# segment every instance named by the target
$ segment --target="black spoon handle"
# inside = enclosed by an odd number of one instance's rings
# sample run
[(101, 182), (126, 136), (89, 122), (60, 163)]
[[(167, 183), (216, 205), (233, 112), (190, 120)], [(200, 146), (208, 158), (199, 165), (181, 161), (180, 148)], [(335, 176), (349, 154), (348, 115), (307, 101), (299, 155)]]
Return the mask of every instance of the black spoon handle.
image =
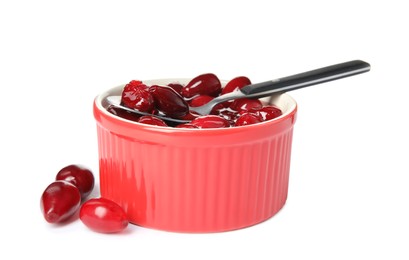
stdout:
[(265, 82), (249, 85), (241, 89), (242, 93), (249, 97), (253, 97), (264, 96), (268, 94), (281, 93), (305, 87), (355, 75), (366, 72), (370, 70), (370, 64), (360, 60), (354, 60), (347, 62), (333, 65), (309, 71), (302, 73)]

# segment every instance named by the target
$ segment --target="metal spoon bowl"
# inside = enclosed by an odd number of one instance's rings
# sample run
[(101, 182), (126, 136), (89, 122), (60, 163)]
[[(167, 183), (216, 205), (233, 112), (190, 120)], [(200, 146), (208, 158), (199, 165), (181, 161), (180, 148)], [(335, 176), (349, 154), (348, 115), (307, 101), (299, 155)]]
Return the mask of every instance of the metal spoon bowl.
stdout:
[[(360, 60), (355, 60), (346, 62), (325, 67), (281, 78), (260, 83), (253, 84), (246, 86), (239, 90), (222, 95), (215, 98), (206, 104), (198, 107), (189, 107), (190, 110), (200, 115), (208, 115), (214, 106), (220, 103), (230, 100), (244, 98), (258, 98), (270, 96), (274, 94), (279, 94), (290, 91), (339, 79), (367, 72), (370, 70), (370, 64)], [(191, 122), (189, 120), (185, 120), (172, 118), (160, 115), (154, 115), (142, 112), (137, 110), (122, 106), (120, 96), (111, 95), (106, 97), (106, 102), (115, 107), (141, 115), (149, 115), (154, 116), (168, 122), (178, 123), (178, 124)]]

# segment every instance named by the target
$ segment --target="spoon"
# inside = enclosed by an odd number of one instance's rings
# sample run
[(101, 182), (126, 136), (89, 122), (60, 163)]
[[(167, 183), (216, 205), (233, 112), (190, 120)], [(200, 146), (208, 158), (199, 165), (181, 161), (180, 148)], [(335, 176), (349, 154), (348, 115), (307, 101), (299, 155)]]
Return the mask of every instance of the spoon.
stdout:
[[(354, 60), (301, 73), (264, 82), (248, 85), (240, 89), (217, 97), (204, 105), (197, 107), (189, 107), (189, 110), (201, 115), (208, 115), (214, 106), (220, 103), (230, 100), (244, 98), (259, 98), (269, 96), (273, 94), (279, 94), (290, 91), (339, 79), (370, 71), (370, 64), (360, 60)], [(182, 123), (189, 123), (190, 120), (175, 119), (159, 115), (154, 115), (126, 107), (121, 105), (121, 96), (108, 96), (106, 99), (110, 105), (141, 115), (150, 115), (169, 122)]]

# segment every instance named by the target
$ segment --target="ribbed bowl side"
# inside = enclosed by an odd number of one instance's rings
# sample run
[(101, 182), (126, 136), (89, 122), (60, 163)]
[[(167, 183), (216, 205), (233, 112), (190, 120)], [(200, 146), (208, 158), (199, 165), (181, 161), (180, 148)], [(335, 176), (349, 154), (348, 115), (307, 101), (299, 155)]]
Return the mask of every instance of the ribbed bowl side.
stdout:
[(98, 134), (101, 195), (117, 202), (125, 209), (131, 222), (142, 226), (164, 230), (182, 232), (216, 232), (237, 229), (253, 225), (271, 217), (283, 207), (287, 197), (292, 137), (293, 127), (265, 139), (235, 145), (223, 146), (218, 144), (203, 146), (164, 145), (150, 141), (138, 141), (110, 132), (98, 123), (97, 128)]

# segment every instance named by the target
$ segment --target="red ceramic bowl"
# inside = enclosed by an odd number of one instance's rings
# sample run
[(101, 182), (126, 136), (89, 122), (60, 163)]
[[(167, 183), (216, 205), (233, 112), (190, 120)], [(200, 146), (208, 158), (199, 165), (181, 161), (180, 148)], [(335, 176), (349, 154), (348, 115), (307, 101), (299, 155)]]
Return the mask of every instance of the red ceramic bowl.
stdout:
[[(217, 232), (238, 229), (250, 226), (270, 218), (282, 208), (287, 197), (293, 127), (296, 117), (297, 103), (289, 96), (285, 94), (273, 98), (272, 102), (283, 110), (283, 115), (275, 119), (257, 124), (239, 127), (211, 129), (194, 129), (163, 127), (137, 123), (115, 116), (107, 111), (105, 98), (109, 95), (120, 95), (123, 85), (109, 90), (96, 97), (93, 108), (97, 125), (99, 152), (100, 182), (101, 195), (116, 202), (124, 208), (131, 222), (141, 226), (163, 230), (181, 232)], [(187, 83), (189, 79), (163, 79), (159, 80), (144, 81), (148, 84), (164, 84), (176, 81)]]

